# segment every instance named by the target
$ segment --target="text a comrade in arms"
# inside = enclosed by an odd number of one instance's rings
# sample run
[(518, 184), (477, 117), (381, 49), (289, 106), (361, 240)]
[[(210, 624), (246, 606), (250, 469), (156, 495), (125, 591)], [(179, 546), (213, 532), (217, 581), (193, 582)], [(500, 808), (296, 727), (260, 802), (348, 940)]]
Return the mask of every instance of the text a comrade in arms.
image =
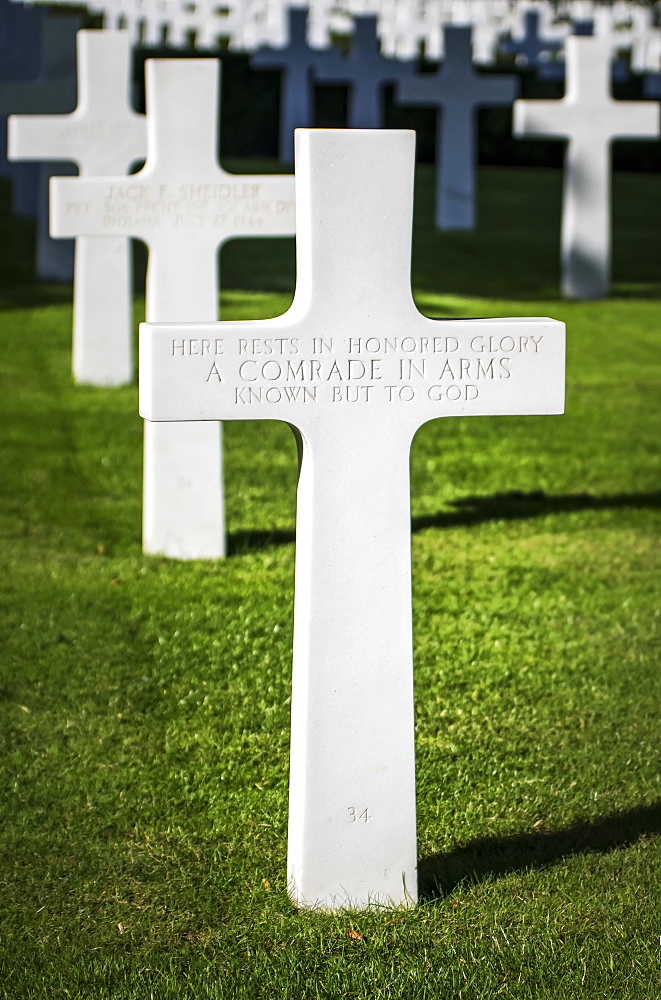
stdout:
[[(348, 337), (343, 339), (347, 354), (363, 355), (434, 354), (453, 354), (460, 350), (460, 342), (455, 336), (419, 337), (410, 336), (381, 338), (372, 336), (367, 338)], [(538, 353), (545, 335), (489, 336), (481, 334), (472, 336), (466, 347), (475, 354), (511, 354)], [(260, 356), (296, 356), (301, 354), (301, 338), (293, 337), (277, 338), (237, 338), (239, 356), (252, 356), (255, 360)], [(225, 338), (186, 338), (172, 341), (171, 352), (173, 356), (225, 355)], [(335, 354), (337, 338), (311, 338), (311, 354)]]
[[(308, 343), (297, 337), (267, 338), (238, 338), (230, 342), (222, 338), (188, 338), (171, 340), (170, 351), (172, 357), (205, 358), (213, 363), (205, 368), (205, 382), (218, 384), (239, 382), (234, 394), (236, 403), (295, 401), (316, 402), (316, 385), (350, 383), (357, 387), (362, 384), (361, 395), (346, 396), (348, 401), (370, 401), (375, 384), (382, 384), (392, 402), (395, 388), (403, 400), (415, 399), (415, 390), (410, 387), (399, 388), (386, 382), (421, 381), (461, 383), (509, 379), (511, 375), (510, 362), (515, 354), (539, 354), (544, 335), (494, 336), (474, 334), (463, 344), (454, 336), (421, 337), (313, 338)], [(479, 390), (475, 385), (467, 386), (465, 390), (447, 385), (428, 398), (439, 399), (445, 394), (451, 400), (478, 398)], [(291, 393), (286, 386), (307, 384), (311, 388)], [(333, 400), (344, 398), (339, 389), (333, 389)], [(303, 347), (316, 357), (301, 357)], [(278, 384), (285, 386), (286, 397), (282, 397)], [(474, 355), (470, 357), (456, 356), (459, 351)]]

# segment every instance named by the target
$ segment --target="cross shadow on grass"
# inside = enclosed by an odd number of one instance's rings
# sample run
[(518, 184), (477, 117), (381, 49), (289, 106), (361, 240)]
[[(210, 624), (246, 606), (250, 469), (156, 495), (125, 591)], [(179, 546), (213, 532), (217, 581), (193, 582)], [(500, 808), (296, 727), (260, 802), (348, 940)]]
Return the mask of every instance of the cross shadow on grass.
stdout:
[(291, 544), (295, 542), (295, 530), (277, 530), (242, 530), (229, 533), (227, 539), (227, 556), (240, 556), (252, 551)]
[[(474, 525), (490, 521), (525, 519), (547, 515), (589, 510), (638, 509), (656, 509), (661, 507), (661, 490), (655, 491), (598, 496), (588, 493), (560, 495), (549, 495), (541, 490), (528, 492), (515, 491), (484, 496), (469, 496), (452, 501), (450, 506), (455, 509), (412, 518), (412, 531), (417, 532), (431, 527), (448, 528)], [(231, 532), (228, 537), (228, 555), (235, 556), (270, 547), (292, 544), (295, 540), (295, 530), (243, 530)]]
[(595, 820), (578, 822), (563, 830), (526, 833), (503, 837), (488, 837), (475, 840), (465, 846), (446, 853), (422, 858), (419, 864), (419, 889), (421, 898), (428, 900), (441, 899), (449, 895), (463, 883), (476, 884), (488, 878), (500, 877), (533, 869), (546, 869), (574, 856), (589, 854), (602, 854), (631, 846), (642, 839), (661, 834), (661, 802), (648, 806), (642, 806)]
[(412, 518), (412, 531), (419, 531), (431, 527), (447, 528), (477, 524), (489, 521), (526, 519), (551, 514), (566, 513), (590, 510), (608, 510), (628, 508), (639, 509), (646, 508), (655, 509), (661, 507), (661, 490), (635, 493), (624, 493), (599, 496), (589, 493), (558, 495), (549, 495), (541, 490), (528, 492), (516, 491), (494, 494), (490, 496), (469, 496), (450, 502), (454, 510)]

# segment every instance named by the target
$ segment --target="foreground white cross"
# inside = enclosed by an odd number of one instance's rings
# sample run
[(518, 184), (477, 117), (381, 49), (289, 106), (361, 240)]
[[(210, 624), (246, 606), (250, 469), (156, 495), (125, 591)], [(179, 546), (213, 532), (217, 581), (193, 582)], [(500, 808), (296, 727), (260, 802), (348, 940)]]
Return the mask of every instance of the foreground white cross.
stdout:
[[(51, 225), (54, 235), (134, 236), (149, 245), (146, 314), (148, 320), (212, 321), (218, 317), (218, 246), (232, 237), (294, 235), (294, 184), (292, 176), (234, 175), (223, 170), (216, 161), (218, 60), (149, 60), (146, 64), (148, 155), (144, 169), (131, 177), (54, 179), (51, 184)], [(186, 425), (175, 423), (163, 426), (145, 425), (144, 463), (143, 544), (145, 552), (185, 559), (222, 557), (225, 553), (220, 426), (202, 423)], [(204, 346), (205, 357), (213, 353), (213, 345)]]
[(416, 857), (410, 558), (409, 451), (414, 432), (427, 421), (441, 416), (562, 413), (564, 389), (564, 325), (549, 319), (436, 321), (420, 315), (413, 302), (409, 280), (414, 166), (414, 133), (389, 130), (297, 130), (297, 288), (293, 306), (281, 317), (264, 321), (206, 324), (145, 324), (140, 333), (140, 413), (150, 421), (242, 419), (279, 419), (297, 428), (303, 448), (298, 492), (289, 836), (290, 894), (300, 906), (333, 909), (346, 905), (411, 904), (416, 900)]
[[(11, 116), (8, 125), (9, 155), (12, 159), (66, 160), (77, 163), (81, 176), (125, 174), (132, 164), (146, 157), (146, 119), (132, 110), (129, 97), (131, 44), (127, 31), (85, 30), (77, 33), (78, 103), (75, 112), (65, 115), (31, 116)], [(126, 237), (81, 236), (76, 239), (74, 280), (73, 345), (73, 375), (78, 382), (107, 386), (122, 385), (132, 378), (130, 245)]]
[(561, 100), (517, 100), (514, 104), (514, 134), (523, 137), (547, 137), (568, 140), (564, 171), (561, 248), (562, 292), (567, 297), (582, 299), (600, 298), (608, 294), (610, 283), (611, 249), (611, 178), (610, 145), (615, 138), (656, 138), (659, 133), (659, 108), (647, 102), (614, 100), (610, 95), (611, 41), (606, 38), (572, 36), (566, 40), (566, 96)]

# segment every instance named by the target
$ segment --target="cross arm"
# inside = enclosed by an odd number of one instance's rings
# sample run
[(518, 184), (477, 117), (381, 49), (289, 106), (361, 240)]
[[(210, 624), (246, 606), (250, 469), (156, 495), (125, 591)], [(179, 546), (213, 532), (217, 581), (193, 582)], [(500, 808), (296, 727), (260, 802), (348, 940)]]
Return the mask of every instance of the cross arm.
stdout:
[(612, 100), (611, 105), (606, 117), (611, 124), (615, 139), (620, 138), (643, 139), (658, 138), (661, 124), (661, 106), (655, 102), (635, 101), (624, 101)]
[(584, 141), (589, 145), (595, 141), (606, 142), (619, 138), (654, 138), (658, 136), (660, 124), (660, 110), (658, 106), (645, 102), (615, 100), (607, 96), (600, 104), (593, 107), (579, 105), (575, 99), (549, 100), (518, 100), (514, 102), (513, 131), (517, 136), (530, 135), (559, 139), (563, 138)]
[(366, 318), (334, 335), (316, 317), (299, 314), (295, 303), (290, 312), (273, 320), (200, 324), (142, 324), (140, 336), (140, 413), (152, 421), (253, 419), (280, 419), (305, 431), (333, 420), (350, 409), (357, 419), (410, 426), (411, 434), (424, 422), (441, 416), (562, 413), (564, 406), (564, 324), (550, 319), (434, 320), (421, 316), (402, 327), (402, 335), (383, 336), (383, 328)]
[(397, 99), (398, 103), (413, 105), (417, 106), (430, 105), (437, 107), (443, 104), (443, 96), (438, 84), (437, 75), (423, 74), (416, 74), (403, 77), (397, 80)]
[(173, 241), (196, 234), (215, 246), (227, 239), (243, 236), (293, 235), (295, 231), (295, 210), (294, 181), (292, 176), (233, 175), (217, 170), (209, 178), (199, 177), (197, 183), (156, 183), (145, 168), (140, 174), (114, 178), (51, 178), (51, 232), (55, 236), (108, 235), (134, 236), (149, 243), (165, 235)]
[(481, 106), (496, 105), (505, 105), (513, 103), (518, 96), (521, 85), (517, 76), (491, 73), (489, 74), (477, 74), (477, 79), (481, 81), (485, 86), (477, 96), (476, 103)]
[(8, 120), (8, 139), (7, 156), (12, 160), (46, 159), (55, 160), (60, 159), (78, 162), (68, 149), (62, 147), (62, 136), (64, 128), (75, 117), (71, 115), (11, 115)]
[(574, 131), (571, 110), (564, 100), (515, 100), (513, 107), (513, 133), (517, 136), (529, 135), (559, 139), (570, 138)]

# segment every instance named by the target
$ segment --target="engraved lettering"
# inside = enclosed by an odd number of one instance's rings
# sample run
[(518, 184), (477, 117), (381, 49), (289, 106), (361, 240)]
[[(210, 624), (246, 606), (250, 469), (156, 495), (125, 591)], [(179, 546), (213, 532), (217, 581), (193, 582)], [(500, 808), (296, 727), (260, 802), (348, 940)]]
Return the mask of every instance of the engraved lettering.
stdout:
[(332, 387), (332, 401), (335, 402), (345, 401), (350, 403), (361, 402), (369, 403), (370, 399), (370, 393), (374, 387), (370, 385), (347, 385), (345, 386), (336, 386)]
[(479, 390), (475, 385), (469, 384), (460, 385), (454, 384), (444, 386), (438, 385), (431, 385), (427, 394), (429, 399), (433, 401), (441, 401), (444, 397), (453, 402), (461, 399), (468, 401), (476, 399), (479, 395)]
[(424, 379), (426, 376), (426, 359), (422, 359), (418, 364), (409, 359), (400, 359), (399, 364), (400, 373), (398, 374), (401, 380), (413, 378), (414, 373)]
[(372, 816), (369, 810), (369, 806), (359, 811), (359, 807), (355, 807), (347, 807), (348, 821), (349, 823), (362, 822), (367, 823), (372, 820)]
[(393, 401), (393, 391), (396, 391), (399, 399), (403, 401), (408, 402), (415, 398), (415, 390), (411, 385), (397, 386), (391, 385), (393, 386), (384, 386), (388, 394), (389, 403)]

